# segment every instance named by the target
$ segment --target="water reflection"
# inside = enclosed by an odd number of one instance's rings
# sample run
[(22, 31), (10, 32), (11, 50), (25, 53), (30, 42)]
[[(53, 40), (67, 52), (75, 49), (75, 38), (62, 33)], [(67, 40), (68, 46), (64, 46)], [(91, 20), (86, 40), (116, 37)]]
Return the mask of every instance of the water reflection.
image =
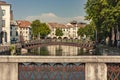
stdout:
[(27, 54), (32, 55), (36, 55), (49, 56), (71, 56), (84, 55), (89, 55), (89, 50), (84, 49), (79, 47), (71, 46), (55, 45), (51, 45), (53, 46), (45, 46), (39, 47), (29, 50), (28, 49), (29, 53)]

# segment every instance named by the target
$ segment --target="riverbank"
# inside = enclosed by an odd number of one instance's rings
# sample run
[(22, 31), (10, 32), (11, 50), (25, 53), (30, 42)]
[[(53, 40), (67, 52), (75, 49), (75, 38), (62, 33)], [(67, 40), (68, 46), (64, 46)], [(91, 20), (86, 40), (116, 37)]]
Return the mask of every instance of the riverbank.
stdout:
[(120, 48), (112, 47), (106, 45), (100, 44), (96, 46), (100, 49), (99, 50), (101, 55), (113, 55), (111, 56), (118, 55), (119, 57), (120, 53)]

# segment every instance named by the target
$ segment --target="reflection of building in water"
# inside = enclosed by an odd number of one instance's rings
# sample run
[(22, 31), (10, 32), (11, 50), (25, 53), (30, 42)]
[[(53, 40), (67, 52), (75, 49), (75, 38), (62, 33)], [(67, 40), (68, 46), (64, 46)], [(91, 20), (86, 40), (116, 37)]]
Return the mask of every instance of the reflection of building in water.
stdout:
[(78, 48), (80, 47), (69, 46), (65, 46), (55, 45), (53, 46), (49, 46), (47, 47), (50, 55), (51, 55), (55, 56), (56, 54), (56, 50), (60, 49), (61, 51), (62, 49), (62, 56), (70, 56), (68, 55), (73, 56), (74, 56), (78, 54)]

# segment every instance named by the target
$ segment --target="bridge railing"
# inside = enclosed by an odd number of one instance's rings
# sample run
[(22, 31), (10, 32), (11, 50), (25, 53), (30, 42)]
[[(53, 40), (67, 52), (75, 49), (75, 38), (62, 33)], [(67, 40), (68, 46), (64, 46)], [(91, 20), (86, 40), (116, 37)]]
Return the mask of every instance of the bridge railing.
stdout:
[(74, 43), (78, 42), (79, 43), (84, 43), (82, 42), (87, 43), (92, 43), (93, 45), (94, 41), (81, 40), (77, 39), (38, 39), (36, 40), (30, 40), (22, 42), (24, 43), (28, 43), (41, 42), (69, 42), (67, 43), (71, 42)]
[(28, 46), (32, 45), (33, 46), (34, 45), (43, 44), (46, 43), (44, 44), (55, 43), (63, 43), (74, 44), (78, 44), (82, 46), (89, 47), (93, 47), (95, 43), (92, 41), (88, 41), (76, 39), (41, 39), (37, 40), (33, 40), (27, 41), (22, 44), (22, 45), (26, 46), (24, 45), (30, 45)]
[(10, 55), (10, 47), (8, 46), (0, 46), (0, 55)]
[[(61, 68), (66, 76), (68, 73), (64, 72), (68, 70), (69, 72), (74, 71), (69, 75), (73, 74), (73, 75), (78, 73), (79, 74), (77, 77), (80, 75), (79, 72), (74, 72), (76, 71), (81, 71), (82, 68), (84, 72), (83, 74), (86, 77), (81, 80), (120, 80), (120, 56), (68, 56), (70, 57), (64, 56), (59, 57), (57, 56), (0, 56), (0, 79), (3, 80), (21, 80), (20, 75), (23, 76), (23, 80), (27, 80), (28, 79), (32, 80), (38, 73), (39, 77), (38, 78), (45, 75), (44, 79), (48, 75), (47, 71), (51, 70), (49, 71), (53, 72), (53, 74), (55, 69), (56, 70), (55, 74), (57, 74), (60, 72), (57, 72), (59, 69), (61, 72), (61, 70)], [(79, 67), (78, 65), (74, 66), (72, 65), (77, 64), (81, 64), (79, 63), (86, 64)], [(66, 63), (71, 64), (70, 66), (66, 67), (64, 67), (66, 64)], [(49, 66), (49, 64), (52, 65), (56, 64), (56, 67), (52, 66)], [(62, 68), (62, 66), (57, 66), (57, 64), (60, 65), (62, 65), (63, 62), (64, 63)], [(58, 76), (62, 76), (62, 72), (59, 74), (61, 75), (55, 75)], [(21, 66), (21, 64), (25, 64), (25, 66)], [(29, 78), (24, 78), (28, 75)], [(24, 71), (26, 71), (31, 71), (28, 73)], [(31, 64), (30, 66), (26, 66), (29, 64)], [(34, 72), (37, 71), (37, 74)], [(43, 75), (42, 71), (43, 72), (45, 73)], [(67, 80), (71, 80), (70, 78)], [(82, 79), (78, 79), (76, 80), (80, 80)], [(44, 72), (45, 69), (46, 72)], [(44, 77), (40, 78), (43, 79), (43, 78)], [(45, 65), (40, 65), (43, 64)], [(22, 73), (20, 72), (23, 71)], [(65, 80), (64, 78), (63, 80)]]

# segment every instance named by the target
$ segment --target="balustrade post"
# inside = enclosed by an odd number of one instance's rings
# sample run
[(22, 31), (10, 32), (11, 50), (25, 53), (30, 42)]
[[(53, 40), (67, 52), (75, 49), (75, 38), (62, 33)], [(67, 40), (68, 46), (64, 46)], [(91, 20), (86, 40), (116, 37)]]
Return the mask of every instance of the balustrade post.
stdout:
[(85, 80), (107, 80), (107, 65), (104, 63), (86, 63), (85, 68)]
[(0, 80), (18, 80), (18, 63), (10, 63), (4, 62), (6, 63), (0, 63)]

